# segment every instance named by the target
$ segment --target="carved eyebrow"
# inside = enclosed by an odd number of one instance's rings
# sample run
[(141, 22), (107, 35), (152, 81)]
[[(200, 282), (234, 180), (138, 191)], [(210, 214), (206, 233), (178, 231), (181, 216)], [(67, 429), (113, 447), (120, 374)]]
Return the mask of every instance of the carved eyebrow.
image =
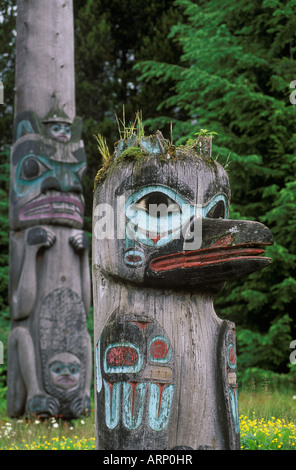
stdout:
[(162, 181), (161, 175), (158, 169), (154, 167), (149, 167), (145, 169), (145, 173), (143, 173), (135, 178), (134, 174), (129, 176), (116, 188), (115, 195), (118, 196), (122, 195), (126, 190), (135, 189), (147, 185), (152, 186), (151, 182), (152, 180), (154, 185), (160, 185), (171, 186), (175, 188), (173, 189), (186, 199), (191, 202), (194, 200), (194, 191), (183, 181), (171, 174), (169, 180)]
[(12, 165), (16, 165), (22, 157), (28, 154), (42, 155), (45, 156), (50, 157), (55, 154), (56, 151), (54, 147), (45, 144), (37, 141), (25, 141), (18, 146), (13, 153), (12, 158)]

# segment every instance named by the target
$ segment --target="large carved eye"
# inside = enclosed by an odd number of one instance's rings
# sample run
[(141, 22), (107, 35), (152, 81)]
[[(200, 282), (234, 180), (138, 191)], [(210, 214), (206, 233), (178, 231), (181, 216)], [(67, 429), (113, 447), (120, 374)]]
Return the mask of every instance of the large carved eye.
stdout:
[(162, 246), (168, 243), (179, 235), (182, 228), (182, 222), (183, 212), (185, 211), (186, 201), (177, 193), (170, 188), (159, 186), (148, 186), (140, 189), (133, 193), (126, 201), (126, 211), (127, 223), (126, 227), (127, 233), (127, 239), (133, 240), (134, 239), (145, 245), (152, 246)]
[(42, 175), (44, 172), (48, 170), (49, 169), (36, 158), (34, 157), (28, 157), (23, 161), (20, 174), (21, 178), (26, 180), (30, 180), (35, 179)]
[(226, 213), (224, 201), (220, 200), (212, 207), (206, 215), (206, 218), (210, 218), (214, 219), (225, 218), (225, 213)]
[(134, 209), (140, 209), (144, 210), (150, 214), (150, 215), (159, 217), (168, 215), (170, 213), (176, 212), (180, 212), (180, 207), (175, 201), (165, 194), (161, 192), (155, 191), (157, 192), (152, 192), (148, 194), (143, 197), (133, 205)]

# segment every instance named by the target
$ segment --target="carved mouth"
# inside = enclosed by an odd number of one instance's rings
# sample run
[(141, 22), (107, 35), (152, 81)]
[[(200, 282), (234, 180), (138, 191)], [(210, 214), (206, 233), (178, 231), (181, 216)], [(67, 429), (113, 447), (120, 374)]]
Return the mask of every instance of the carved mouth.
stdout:
[(59, 135), (55, 138), (58, 140), (63, 142), (67, 142), (69, 139), (68, 137), (62, 134), (60, 135)]
[(60, 218), (67, 219), (71, 219), (81, 223), (83, 222), (83, 216), (84, 210), (82, 202), (77, 198), (70, 196), (56, 195), (58, 196), (51, 196), (37, 200), (27, 204), (21, 208), (19, 216), (20, 220), (24, 221), (28, 220), (45, 219), (53, 218), (54, 219)]
[[(196, 268), (213, 265), (219, 265), (219, 264), (236, 260), (251, 260), (256, 259), (266, 251), (258, 246), (247, 246), (239, 245), (234, 247), (216, 248), (211, 248), (171, 254), (156, 258), (151, 261), (150, 266), (151, 270), (155, 272), (163, 272), (178, 269), (183, 269)], [(271, 261), (270, 258), (263, 258), (267, 262)]]
[(76, 382), (76, 380), (71, 377), (67, 376), (63, 376), (59, 377), (56, 381), (58, 382), (56, 383), (63, 384), (75, 384)]

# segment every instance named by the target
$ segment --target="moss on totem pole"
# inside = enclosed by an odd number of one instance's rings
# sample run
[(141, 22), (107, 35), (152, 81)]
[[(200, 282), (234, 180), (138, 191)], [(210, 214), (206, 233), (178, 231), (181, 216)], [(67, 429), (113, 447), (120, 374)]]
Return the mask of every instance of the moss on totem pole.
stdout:
[(117, 167), (125, 162), (132, 162), (137, 165), (142, 163), (150, 158), (159, 158), (160, 163), (166, 164), (177, 161), (185, 161), (190, 157), (197, 160), (201, 158), (207, 164), (216, 170), (216, 163), (211, 154), (212, 133), (202, 129), (197, 135), (197, 138), (188, 140), (185, 145), (174, 146), (171, 142), (165, 139), (159, 130), (154, 135), (146, 136), (142, 135), (140, 136), (135, 133), (130, 134), (128, 137), (120, 139), (115, 145), (114, 153), (111, 156), (105, 140), (101, 135), (95, 136), (102, 159), (103, 163), (96, 176), (94, 182), (94, 192), (98, 185), (102, 183), (113, 168)]

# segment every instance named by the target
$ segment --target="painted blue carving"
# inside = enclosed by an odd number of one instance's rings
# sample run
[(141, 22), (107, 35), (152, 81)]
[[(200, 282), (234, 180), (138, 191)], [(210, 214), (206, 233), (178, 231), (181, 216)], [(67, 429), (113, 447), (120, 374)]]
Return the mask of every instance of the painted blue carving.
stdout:
[(140, 141), (140, 146), (143, 151), (151, 155), (159, 155), (163, 153), (163, 152), (158, 142), (149, 138), (145, 139), (146, 138), (142, 138)]
[(239, 433), (239, 419), (238, 400), (238, 395), (236, 390), (234, 390), (230, 387), (228, 387), (229, 394), (230, 400), (231, 409), (234, 423), (235, 431), (237, 433)]
[(120, 416), (120, 400), (121, 386), (121, 382), (114, 383), (112, 387), (112, 396), (111, 391), (109, 384), (104, 380), (105, 400), (105, 418), (106, 424), (109, 429), (114, 429), (118, 425)]
[(143, 415), (145, 402), (145, 398), (147, 383), (143, 382), (133, 386), (127, 382), (123, 382), (123, 415), (122, 417), (124, 426), (130, 430), (138, 428), (141, 424), (143, 419)]
[[(189, 204), (170, 188), (162, 186), (147, 186), (137, 191), (128, 197), (126, 201), (126, 215), (127, 219), (126, 232), (126, 248), (130, 240), (137, 240), (146, 245), (151, 246), (161, 246), (166, 244), (179, 235), (182, 227), (182, 205)], [(169, 205), (161, 204), (157, 207), (152, 207), (149, 213), (137, 203), (152, 193), (161, 193), (168, 198)], [(159, 238), (156, 243), (155, 240), (156, 238)], [(159, 212), (155, 213), (158, 208)]]
[(151, 383), (150, 386), (149, 412), (148, 413), (148, 423), (150, 428), (155, 431), (161, 431), (168, 425), (171, 408), (174, 392), (174, 384), (169, 384), (164, 387), (161, 397), (161, 391), (159, 385), (155, 383)]
[(132, 267), (138, 267), (143, 265), (144, 261), (144, 255), (142, 252), (135, 250), (130, 250), (130, 249), (125, 252), (125, 254), (124, 259), (126, 264)]
[(218, 202), (223, 201), (225, 209), (225, 211), (223, 217), (225, 219), (227, 219), (228, 215), (228, 202), (226, 196), (222, 193), (215, 195), (210, 201), (209, 201), (204, 205), (202, 207), (201, 213), (201, 217), (207, 218), (206, 217), (209, 212)]
[[(22, 197), (28, 195), (33, 189), (37, 190), (41, 187), (42, 181), (49, 177), (55, 178), (59, 183), (62, 192), (70, 191), (75, 184), (81, 184), (80, 175), (86, 167), (86, 162), (72, 163), (68, 163), (56, 161), (47, 157), (33, 154), (27, 154), (21, 158), (17, 165), (14, 183), (14, 189), (18, 197)], [(25, 161), (30, 158), (34, 159), (36, 163), (39, 167), (39, 171), (37, 176), (33, 178), (27, 179), (23, 174), (22, 168)]]
[(17, 128), (16, 139), (18, 139), (23, 136), (22, 135), (30, 133), (30, 134), (34, 134), (35, 133), (32, 126), (31, 122), (28, 120), (23, 120), (18, 124)]
[[(219, 201), (223, 201), (225, 209), (224, 218), (227, 218), (228, 206), (226, 196), (222, 193), (217, 195), (204, 205), (198, 204), (194, 205), (190, 204), (177, 193), (170, 188), (164, 186), (156, 185), (143, 187), (132, 194), (127, 198), (125, 207), (126, 215), (126, 250), (134, 245), (135, 240), (147, 246), (159, 247), (164, 246), (174, 239), (179, 238), (183, 228), (185, 228), (193, 217), (200, 218), (206, 218), (209, 212)], [(154, 193), (161, 193), (168, 198), (168, 204), (152, 204), (149, 211), (139, 203)]]

